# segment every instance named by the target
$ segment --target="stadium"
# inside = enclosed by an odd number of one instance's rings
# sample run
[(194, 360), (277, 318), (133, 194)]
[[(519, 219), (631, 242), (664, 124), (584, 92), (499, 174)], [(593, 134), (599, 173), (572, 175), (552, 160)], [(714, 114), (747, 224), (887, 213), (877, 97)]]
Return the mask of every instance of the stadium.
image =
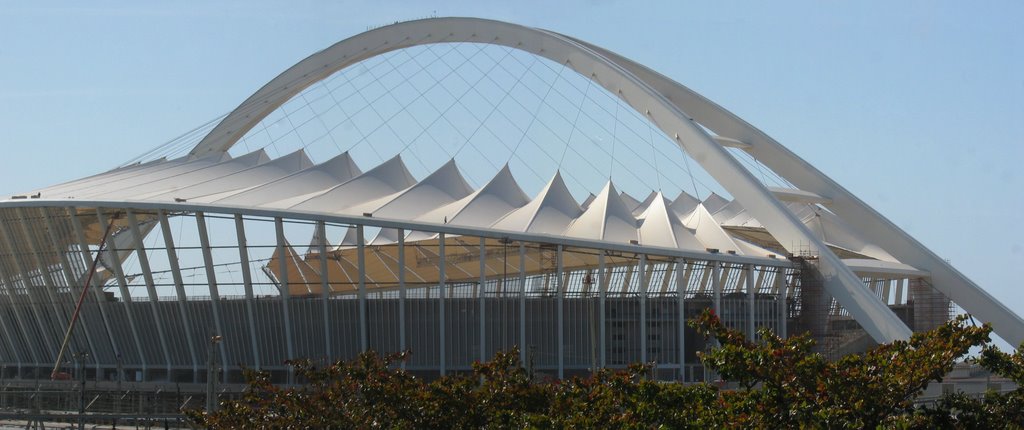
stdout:
[(403, 367), (426, 378), (464, 371), (498, 351), (519, 347), (522, 361), (536, 371), (559, 378), (641, 362), (653, 363), (657, 378), (692, 382), (707, 377), (695, 353), (707, 345), (685, 322), (707, 308), (752, 337), (763, 327), (781, 335), (810, 332), (824, 354), (838, 356), (933, 328), (961, 310), (993, 325), (996, 334), (1014, 346), (1024, 341), (1024, 320), (847, 190), (758, 129), (674, 80), (616, 53), (552, 31), (475, 18), (430, 18), (374, 28), (317, 52), (278, 75), (229, 113), (108, 171), (0, 200), (0, 378), (49, 379), (87, 353), (85, 376), (98, 381), (203, 382), (220, 366), (219, 381), (241, 383), (243, 367), (269, 371), (275, 383), (295, 382), (287, 359), (306, 358), (321, 362), (351, 358), (363, 351), (412, 351)]

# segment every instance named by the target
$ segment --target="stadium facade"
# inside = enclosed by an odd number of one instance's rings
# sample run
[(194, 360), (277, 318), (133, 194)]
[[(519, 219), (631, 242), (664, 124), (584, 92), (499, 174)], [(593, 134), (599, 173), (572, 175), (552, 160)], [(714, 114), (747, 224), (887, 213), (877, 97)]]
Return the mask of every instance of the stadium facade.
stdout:
[[(766, 327), (780, 334), (810, 331), (829, 355), (858, 351), (873, 343), (898, 340), (945, 322), (957, 307), (993, 324), (997, 334), (1014, 345), (1024, 341), (1024, 321), (898, 227), (764, 133), (686, 87), (614, 52), (556, 32), (473, 18), (434, 18), (393, 24), (368, 31), (309, 56), (265, 85), (230, 113), (195, 135), (190, 151), (178, 157), (154, 157), (71, 182), (35, 190), (0, 201), (0, 371), (5, 378), (48, 378), (56, 362), (87, 353), (88, 376), (101, 380), (195, 382), (206, 380), (210, 364), (224, 365), (223, 381), (240, 382), (242, 366), (269, 370), (281, 383), (290, 380), (288, 358), (347, 359), (365, 350), (413, 352), (405, 368), (427, 376), (468, 370), (473, 362), (515, 346), (534, 370), (560, 377), (641, 361), (654, 363), (658, 377), (691, 381), (705, 377), (695, 354), (706, 346), (685, 321), (711, 307), (730, 325), (752, 335)], [(450, 44), (497, 46), (550, 61), (577, 74), (642, 117), (678, 151), (700, 165), (732, 198), (656, 192), (641, 200), (620, 192), (611, 180), (583, 202), (574, 198), (561, 171), (554, 172), (536, 195), (524, 193), (507, 163), (474, 189), (453, 158), (417, 181), (400, 153), (361, 168), (346, 150), (314, 163), (303, 148), (272, 159), (266, 146), (236, 155), (228, 152), (273, 112), (339, 72), (400, 49)], [(785, 182), (786, 187), (768, 186), (736, 157), (737, 150)], [(61, 355), (61, 345), (81, 297), (80, 317)]]

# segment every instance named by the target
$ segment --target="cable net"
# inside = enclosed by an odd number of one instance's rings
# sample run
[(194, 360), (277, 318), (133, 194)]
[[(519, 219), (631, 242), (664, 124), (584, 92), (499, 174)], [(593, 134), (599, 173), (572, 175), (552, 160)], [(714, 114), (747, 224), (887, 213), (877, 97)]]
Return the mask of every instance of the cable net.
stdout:
[[(347, 150), (364, 170), (400, 154), (414, 176), (422, 178), (453, 158), (471, 185), (481, 187), (507, 163), (525, 192), (533, 195), (559, 170), (579, 202), (600, 191), (608, 180), (638, 200), (657, 190), (671, 199), (683, 191), (702, 200), (713, 194), (729, 195), (676, 144), (639, 113), (611, 93), (562, 64), (508, 47), (476, 43), (444, 43), (405, 48), (370, 58), (339, 71), (310, 86), (271, 113), (241, 138), (230, 151), (233, 157), (261, 149), (276, 158), (302, 148), (314, 162), (323, 162)], [(146, 159), (184, 155), (213, 127), (219, 118), (139, 158)], [(769, 186), (781, 182), (746, 153), (734, 154)]]

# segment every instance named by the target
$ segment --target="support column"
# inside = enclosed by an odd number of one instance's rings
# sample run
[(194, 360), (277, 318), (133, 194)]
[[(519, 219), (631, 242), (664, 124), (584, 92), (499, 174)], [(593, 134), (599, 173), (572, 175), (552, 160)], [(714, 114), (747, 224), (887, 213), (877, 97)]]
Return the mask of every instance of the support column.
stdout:
[[(113, 333), (106, 308), (106, 299), (98, 279), (94, 276), (91, 281), (90, 289), (92, 291), (97, 304), (108, 340), (116, 357), (121, 357), (121, 350)], [(79, 248), (79, 254), (82, 258), (83, 270), (82, 276), (87, 277), (88, 271), (92, 264), (92, 252), (89, 250), (87, 241), (81, 223), (76, 214), (77, 209), (73, 207), (68, 207), (67, 210), (69, 217)], [(84, 277), (80, 282), (85, 282)]]
[[(285, 333), (287, 359), (291, 360), (295, 359), (294, 344), (290, 312), (290, 286), (288, 269), (287, 264), (288, 255), (287, 250), (288, 245), (283, 230), (283, 219), (280, 217), (274, 217), (276, 237), (276, 252), (279, 257), (279, 292), (282, 304), (284, 329)], [(294, 383), (294, 367), (289, 366), (288, 377), (288, 383)]]
[[(670, 261), (666, 263), (665, 273), (662, 279), (659, 291), (662, 296), (666, 295), (668, 293), (671, 280), (670, 274), (675, 271), (675, 267), (676, 263), (674, 261)], [(653, 264), (652, 266), (652, 272), (653, 270)]]
[(779, 300), (779, 327), (778, 334), (780, 338), (787, 338), (788, 314), (788, 306), (787, 302), (788, 298), (788, 286), (785, 279), (785, 268), (779, 267), (776, 275), (775, 282)]
[[(406, 315), (407, 289), (406, 285), (405, 240), (405, 234), (404, 229), (398, 229), (398, 271), (399, 293), (399, 326), (400, 348), (403, 352), (407, 350), (406, 329)], [(405, 369), (407, 360), (401, 361), (401, 369)]]
[(488, 358), (486, 348), (486, 294), (485, 290), (486, 286), (486, 245), (484, 237), (480, 237), (479, 244), (479, 286), (478, 290), (479, 310), (479, 335), (480, 361), (485, 362)]
[[(6, 322), (6, 318), (0, 317), (0, 327), (3, 333), (5, 342), (10, 349), (11, 356), (15, 362), (18, 374), (18, 378), (21, 378), (23, 365), (23, 362), (17, 348), (14, 343), (14, 339), (12, 336), (12, 330), (9, 329)], [(8, 293), (4, 292), (4, 296)]]
[[(7, 225), (10, 221), (3, 218), (0, 222), (0, 235), (6, 248), (11, 250), (11, 259), (0, 260), (10, 263), (2, 269), (4, 282), (10, 287), (14, 287), (16, 282), (12, 277), (15, 273), (20, 277), (21, 283), (29, 300), (27, 308), (29, 313), (34, 317), (39, 336), (43, 338), (41, 344), (45, 345), (45, 349), (39, 351), (41, 360), (48, 360), (47, 354), (55, 358), (59, 345), (54, 344), (54, 333), (43, 318), (47, 312), (40, 308), (46, 300), (37, 294), (37, 287), (32, 285), (18, 251)], [(30, 343), (39, 341), (28, 336), (27, 339)]]
[(686, 322), (685, 303), (686, 283), (684, 277), (684, 267), (688, 263), (683, 259), (677, 259), (675, 266), (675, 287), (677, 291), (678, 316), (677, 326), (678, 334), (677, 338), (678, 348), (679, 380), (686, 381), (685, 373), (686, 365), (685, 355), (686, 351), (685, 344), (686, 337), (685, 336)]
[(159, 298), (155, 288), (155, 284), (149, 262), (142, 239), (142, 235), (137, 218), (132, 210), (127, 210), (127, 215), (135, 249), (136, 256), (141, 269), (150, 303), (150, 307), (159, 339), (165, 362), (168, 380), (172, 380), (172, 361), (167, 340), (167, 332), (164, 327), (163, 319), (159, 311)]
[(526, 272), (525, 268), (526, 252), (525, 243), (520, 241), (519, 248), (519, 278), (520, 290), (519, 295), (520, 301), (519, 312), (520, 310), (519, 319), (520, 353), (521, 364), (527, 365), (527, 348), (528, 350), (526, 331)]
[(755, 296), (756, 290), (755, 275), (753, 265), (745, 265), (746, 277), (747, 303), (748, 310), (747, 314), (747, 333), (748, 339), (752, 341), (755, 340), (756, 335), (755, 308)]
[(327, 255), (326, 225), (324, 221), (317, 221), (316, 228), (319, 233), (317, 243), (319, 258), (321, 285), (321, 295), (325, 345), (325, 354), (328, 363), (333, 360), (332, 336), (330, 310), (329, 301), (331, 293)]
[(246, 233), (245, 234), (244, 221), (241, 214), (235, 214), (234, 217), (236, 232), (236, 241), (238, 246), (240, 262), (240, 268), (243, 280), (243, 285), (246, 305), (247, 323), (248, 321), (250, 339), (255, 369), (259, 370), (261, 366), (260, 346), (256, 330), (256, 322), (255, 300), (252, 283), (252, 278)]
[(721, 278), (721, 262), (715, 260), (712, 264), (712, 272), (711, 279), (713, 294), (713, 309), (716, 315), (721, 319), (721, 295), (722, 291)]
[(559, 243), (556, 250), (556, 262), (557, 296), (556, 301), (557, 307), (557, 323), (558, 331), (557, 336), (558, 344), (557, 348), (558, 358), (558, 379), (564, 379), (564, 361), (565, 357), (564, 344), (565, 327), (564, 322), (564, 298), (566, 294), (563, 273), (563, 246)]
[[(31, 342), (32, 337), (27, 329), (28, 325), (24, 320), (19, 304), (20, 300), (16, 300), (15, 286), (7, 275), (5, 270), (0, 270), (4, 293), (8, 300), (15, 318), (15, 324), (26, 342), (25, 349), (28, 349), (28, 355), (32, 361), (31, 363), (25, 363), (37, 368), (46, 365), (39, 357)], [(23, 377), (22, 370), (23, 364), (19, 354), (20, 348), (16, 347), (14, 343), (15, 338), (11, 335), (16, 331), (8, 328), (4, 318), (0, 318), (6, 338), (11, 346), (11, 353), (18, 358), (18, 378)]]
[[(122, 304), (124, 307), (131, 332), (138, 352), (144, 380), (148, 379), (148, 363), (134, 316), (133, 301), (124, 276), (118, 251), (120, 251), (113, 246), (104, 249), (107, 256), (106, 260), (113, 270), (122, 298)], [(97, 208), (97, 218), (100, 225), (107, 226), (109, 221), (103, 213), (101, 208)], [(117, 245), (115, 238), (112, 234), (107, 240), (112, 245)]]
[(606, 328), (607, 324), (606, 313), (606, 304), (608, 285), (608, 279), (605, 258), (606, 252), (603, 249), (598, 256), (598, 275), (599, 297), (599, 347), (600, 367), (603, 368), (607, 366), (607, 341)]
[(360, 332), (360, 339), (361, 351), (365, 352), (369, 350), (368, 337), (367, 305), (366, 275), (365, 264), (365, 238), (363, 225), (356, 225), (357, 237), (357, 260), (358, 282), (358, 312)]
[[(64, 246), (60, 244), (55, 226), (52, 220), (52, 214), (50, 210), (46, 209), (42, 209), (43, 212), (42, 217), (44, 219), (50, 242), (55, 255), (59, 258), (62, 271), (64, 275), (66, 284), (75, 298), (79, 297), (83, 292), (83, 285), (79, 285), (69, 260)], [(79, 318), (83, 329), (93, 357), (97, 357), (94, 361), (96, 368), (96, 375), (100, 375), (100, 357), (91, 333), (88, 328), (88, 324), (84, 315), (84, 308), (83, 313)], [(12, 353), (18, 362), (20, 367), (20, 358), (12, 351)], [(6, 335), (6, 326), (4, 329)]]
[(647, 294), (648, 286), (646, 254), (641, 254), (638, 264), (639, 276), (638, 294), (639, 302), (640, 344), (640, 359), (642, 363), (648, 363), (647, 314)]
[(158, 219), (163, 237), (171, 273), (175, 289), (178, 308), (181, 320), (181, 328), (184, 333), (187, 340), (190, 357), (192, 361), (193, 377), (193, 382), (199, 383), (199, 364), (200, 360), (196, 350), (196, 344), (189, 322), (188, 312), (186, 308), (187, 296), (184, 290), (182, 277), (178, 259), (168, 219), (164, 211), (160, 210), (158, 213)]
[[(216, 335), (225, 336), (223, 321), (220, 310), (220, 302), (219, 289), (216, 277), (209, 238), (205, 220), (205, 216), (203, 212), (195, 212), (195, 219), (200, 240), (201, 250), (203, 255), (205, 272), (209, 289), (211, 302), (211, 307), (215, 323)], [(221, 362), (225, 365), (232, 362), (228, 360), (225, 342), (219, 340), (217, 343), (221, 357)], [(227, 372), (222, 372), (224, 383), (227, 382)], [(209, 342), (210, 338), (205, 340)]]
[(446, 272), (445, 233), (438, 233), (439, 244), (438, 246), (439, 252), (438, 256), (439, 286), (440, 290), (438, 295), (439, 305), (439, 367), (441, 376), (445, 376), (447, 363), (446, 360), (446, 319), (445, 314), (446, 310), (445, 305), (447, 291), (445, 287), (446, 281)]
[[(30, 255), (31, 254), (34, 265), (38, 270), (41, 275), (45, 288), (41, 288), (46, 296), (45, 301), (49, 303), (52, 314), (52, 319), (57, 323), (56, 330), (65, 329), (68, 325), (70, 316), (63, 318), (67, 313), (60, 308), (59, 300), (56, 295), (57, 288), (49, 269), (43, 262), (41, 258), (40, 246), (36, 246), (36, 242), (40, 239), (33, 233), (39, 230), (29, 225), (28, 218), (25, 214), (25, 209), (21, 208), (15, 208), (20, 228)], [(93, 357), (98, 357), (92, 347), (91, 339), (86, 335), (87, 346)], [(16, 261), (23, 263), (19, 257)], [(57, 331), (57, 333), (63, 334), (63, 331)], [(7, 222), (12, 222), (8, 218)], [(81, 344), (77, 348), (82, 348)], [(72, 307), (74, 298), (72, 298)], [(85, 321), (79, 321), (81, 324)], [(16, 251), (13, 255), (17, 255)]]

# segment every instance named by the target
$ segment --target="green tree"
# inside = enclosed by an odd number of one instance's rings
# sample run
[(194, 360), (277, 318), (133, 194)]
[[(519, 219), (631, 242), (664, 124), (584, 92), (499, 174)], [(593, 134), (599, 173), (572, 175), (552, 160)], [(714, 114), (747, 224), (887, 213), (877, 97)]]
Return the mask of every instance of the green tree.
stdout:
[(968, 325), (962, 316), (930, 332), (915, 334), (911, 339), (882, 345), (867, 352), (830, 361), (813, 351), (814, 343), (807, 334), (784, 339), (762, 329), (756, 342), (725, 326), (709, 310), (691, 323), (716, 345), (700, 355), (705, 364), (738, 389), (720, 390), (716, 385), (669, 383), (649, 380), (650, 365), (637, 364), (621, 371), (602, 369), (587, 377), (541, 383), (532, 379), (519, 360), (519, 350), (498, 353), (491, 361), (473, 364), (472, 373), (442, 377), (428, 383), (398, 368), (406, 353), (382, 357), (372, 352), (318, 369), (307, 361), (293, 361), (297, 375), (305, 384), (284, 388), (270, 384), (267, 373), (248, 371), (249, 388), (239, 400), (223, 402), (218, 412), (188, 411), (196, 424), (218, 428), (404, 428), (427, 429), (529, 428), (604, 428), (627, 429), (672, 428), (972, 428), (1021, 426), (1024, 392), (990, 393), (981, 398), (953, 394), (921, 408), (913, 403), (930, 382), (939, 381), (972, 346), (985, 345), (978, 363), (1021, 384), (1024, 380), (1024, 357), (1020, 351), (1010, 355), (988, 345), (991, 328)]
[(852, 354), (835, 361), (826, 360), (822, 355), (812, 352), (814, 344), (807, 334), (782, 339), (764, 328), (759, 332), (760, 342), (752, 342), (736, 331), (725, 327), (711, 311), (705, 311), (693, 324), (704, 336), (715, 339), (722, 345), (701, 355), (704, 363), (718, 372), (724, 379), (735, 382), (740, 386), (739, 395), (733, 397), (734, 417), (748, 427), (780, 427), (875, 428), (887, 423), (893, 423), (913, 412), (914, 400), (931, 382), (940, 381), (953, 367), (957, 358), (964, 356), (971, 347), (989, 342), (990, 326), (977, 327), (966, 324), (966, 317), (959, 317), (929, 332), (914, 334), (909, 341), (898, 341), (881, 345), (862, 354)]
[(986, 345), (976, 362), (983, 367), (996, 374), (1010, 379), (1016, 386), (1014, 390), (1004, 393), (989, 391), (980, 398), (960, 393), (955, 393), (941, 398), (931, 405), (927, 405), (920, 409), (911, 421), (916, 428), (959, 428), (966, 429), (989, 428), (1011, 428), (1020, 429), (1024, 428), (1024, 352), (1022, 343), (1013, 354), (1006, 353), (991, 345)]

